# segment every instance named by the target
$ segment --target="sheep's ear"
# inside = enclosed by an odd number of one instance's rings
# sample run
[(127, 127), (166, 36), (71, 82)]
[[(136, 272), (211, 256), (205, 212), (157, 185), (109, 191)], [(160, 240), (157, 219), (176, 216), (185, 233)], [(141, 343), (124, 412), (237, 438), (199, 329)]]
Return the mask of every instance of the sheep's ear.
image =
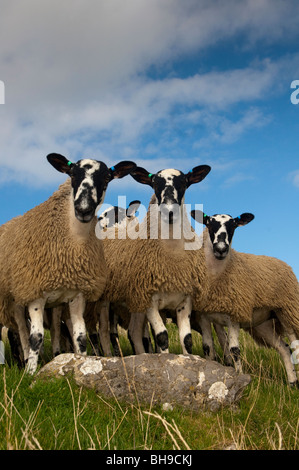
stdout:
[(59, 154), (54, 153), (50, 153), (52, 154), (47, 155), (47, 159), (50, 164), (57, 170), (60, 172), (70, 175), (71, 168), (75, 165), (63, 156)]
[(187, 187), (188, 187), (192, 184), (197, 183), (203, 180), (211, 170), (211, 167), (207, 165), (200, 165), (196, 167), (195, 167), (186, 175), (187, 181)]
[(136, 167), (134, 171), (132, 173), (131, 171), (131, 176), (138, 182), (144, 184), (150, 185), (152, 188), (153, 184), (153, 178), (154, 174), (149, 173), (147, 170), (141, 167)]
[(137, 200), (133, 200), (135, 201), (131, 201), (126, 211), (126, 215), (130, 217), (131, 216), (133, 216), (137, 211), (141, 203), (141, 201)]
[(250, 213), (244, 213), (240, 215), (241, 216), (235, 218), (234, 220), (236, 224), (236, 226), (242, 226), (246, 225), (251, 222), (254, 218), (254, 215)]
[(136, 164), (134, 162), (128, 161), (122, 161), (117, 164), (109, 169), (110, 175), (110, 181), (114, 179), (121, 178), (122, 178), (130, 173), (136, 168)]
[(196, 222), (201, 223), (205, 225), (207, 225), (209, 221), (209, 216), (204, 213), (200, 210), (192, 210), (190, 214), (191, 214), (192, 218), (196, 220)]

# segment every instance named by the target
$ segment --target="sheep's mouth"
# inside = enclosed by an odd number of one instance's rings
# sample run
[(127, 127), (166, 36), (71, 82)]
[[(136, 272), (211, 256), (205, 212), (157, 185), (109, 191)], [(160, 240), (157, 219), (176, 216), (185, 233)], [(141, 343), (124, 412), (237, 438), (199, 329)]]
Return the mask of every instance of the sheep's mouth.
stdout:
[(220, 253), (216, 251), (214, 251), (214, 255), (217, 260), (224, 260), (226, 257), (228, 253), (229, 252), (221, 253)]
[(76, 210), (75, 211), (75, 215), (78, 220), (82, 223), (88, 223), (93, 219), (94, 215), (94, 210), (86, 212), (88, 211), (83, 212)]

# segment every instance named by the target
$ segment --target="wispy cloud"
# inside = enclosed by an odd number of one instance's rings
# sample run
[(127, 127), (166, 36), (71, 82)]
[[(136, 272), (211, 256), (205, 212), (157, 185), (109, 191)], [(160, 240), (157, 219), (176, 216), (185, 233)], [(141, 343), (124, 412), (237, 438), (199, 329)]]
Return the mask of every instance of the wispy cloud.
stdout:
[[(259, 107), (283, 69), (278, 61), (263, 58), (240, 67), (202, 71), (181, 77), (173, 71), (171, 64), (192, 53), (197, 53), (226, 40), (237, 39), (234, 48), (238, 47), (241, 35), (243, 47), (250, 47), (260, 41), (273, 43), (282, 37), (286, 40), (296, 33), (297, 8), (290, 8), (297, 3), (291, 1), (286, 9), (284, 1), (278, 0), (273, 8), (273, 1), (235, 0), (222, 1), (192, 0), (186, 5), (179, 0), (153, 0), (107, 1), (89, 0), (83, 4), (80, 0), (49, 1), (27, 0), (26, 5), (4, 0), (1, 5), (0, 32), (0, 79), (4, 81), (6, 89), (6, 104), (0, 109), (1, 181), (16, 180), (35, 185), (50, 183), (58, 176), (48, 171), (44, 156), (51, 151), (59, 151), (74, 159), (87, 155), (113, 163), (124, 157), (143, 160), (155, 154), (158, 162), (167, 164), (175, 154), (182, 142), (188, 142), (189, 148), (204, 147), (211, 138), (220, 144), (229, 144), (241, 138), (246, 132), (266, 124), (269, 118)], [(232, 107), (244, 104), (244, 111), (232, 117), (229, 113)], [(157, 78), (147, 74), (151, 67), (165, 71)], [(167, 150), (169, 154), (165, 157), (160, 153)], [(293, 62), (291, 56), (286, 63)], [(143, 155), (138, 154), (142, 146)]]
[(289, 177), (292, 182), (292, 183), (295, 187), (299, 188), (299, 169), (294, 171), (289, 174)]

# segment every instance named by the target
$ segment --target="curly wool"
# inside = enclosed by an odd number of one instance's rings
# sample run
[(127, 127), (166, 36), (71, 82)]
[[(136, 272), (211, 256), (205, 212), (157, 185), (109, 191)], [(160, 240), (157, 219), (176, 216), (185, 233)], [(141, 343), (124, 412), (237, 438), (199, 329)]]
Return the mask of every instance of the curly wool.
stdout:
[[(193, 295), (195, 290), (201, 291), (201, 286), (205, 275), (204, 256), (202, 250), (198, 249), (194, 250), (170, 249), (164, 241), (149, 238), (149, 230), (147, 230), (147, 239), (119, 239), (105, 240), (104, 249), (106, 261), (109, 268), (109, 275), (103, 297), (113, 303), (124, 302), (131, 313), (145, 313), (150, 306), (153, 294), (157, 292), (173, 293), (178, 292), (183, 292), (187, 295)], [(143, 224), (149, 228), (148, 214)]]
[(66, 180), (48, 200), (32, 209), (23, 215), (11, 220), (2, 226), (0, 232), (0, 317), (5, 315), (4, 307), (13, 299), (18, 304), (26, 306), (32, 301), (43, 296), (45, 292), (51, 292), (60, 289), (76, 290), (82, 292), (86, 300), (95, 301), (101, 296), (106, 282), (107, 268), (105, 263), (102, 242), (95, 237), (96, 216), (91, 227), (88, 239), (78, 241), (75, 236), (71, 234), (68, 222), (72, 198), (72, 190), (70, 180)]
[(297, 334), (299, 333), (299, 296), (298, 281), (291, 267), (284, 262), (276, 258), (260, 255), (241, 253), (232, 249), (226, 267), (222, 273), (218, 275), (208, 274), (204, 288), (200, 295), (193, 296), (193, 309), (205, 313), (227, 313), (238, 322), (250, 322), (254, 309), (266, 307), (272, 310), (280, 310), (287, 324), (292, 326)]

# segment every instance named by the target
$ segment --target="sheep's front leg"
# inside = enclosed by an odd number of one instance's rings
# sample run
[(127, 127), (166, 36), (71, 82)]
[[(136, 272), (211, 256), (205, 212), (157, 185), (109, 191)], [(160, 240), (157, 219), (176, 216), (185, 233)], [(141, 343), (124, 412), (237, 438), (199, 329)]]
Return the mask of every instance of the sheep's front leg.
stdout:
[(152, 327), (154, 332), (156, 344), (162, 353), (169, 353), (168, 344), (168, 333), (166, 329), (165, 325), (161, 317), (156, 303), (153, 303), (153, 306), (147, 310), (146, 316)]
[(242, 367), (240, 357), (239, 335), (240, 327), (239, 323), (237, 323), (229, 322), (228, 327), (228, 347), (229, 351), (227, 356), (229, 364), (234, 366), (237, 372), (242, 373)]
[(180, 342), (183, 350), (183, 354), (192, 354), (192, 338), (190, 321), (192, 306), (191, 298), (187, 296), (186, 300), (179, 305), (176, 310), (177, 322), (179, 333)]
[(69, 302), (69, 308), (70, 316), (72, 327), (73, 341), (74, 349), (75, 353), (82, 354), (86, 355), (86, 328), (84, 319), (85, 301), (83, 296), (80, 292), (74, 299)]
[(37, 299), (29, 304), (28, 307), (29, 316), (31, 321), (30, 335), (29, 338), (29, 354), (28, 361), (26, 367), (26, 371), (32, 374), (36, 371), (38, 362), (38, 358), (41, 348), (43, 344), (44, 336), (44, 332), (43, 321), (45, 301), (44, 299)]

